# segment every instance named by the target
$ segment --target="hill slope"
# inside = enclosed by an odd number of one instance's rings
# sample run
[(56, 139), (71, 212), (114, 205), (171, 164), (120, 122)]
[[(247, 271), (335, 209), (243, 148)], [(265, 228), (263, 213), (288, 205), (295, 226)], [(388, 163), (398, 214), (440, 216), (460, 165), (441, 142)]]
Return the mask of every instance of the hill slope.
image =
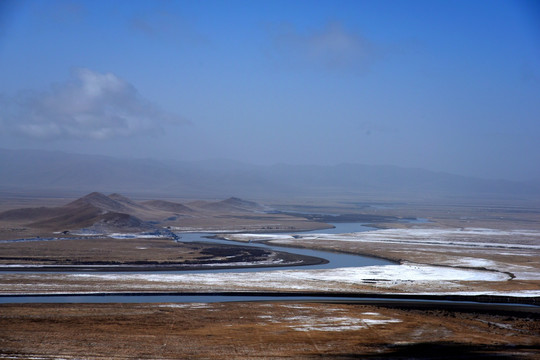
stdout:
[[(0, 222), (7, 224), (14, 224), (53, 231), (75, 230), (85, 228), (91, 228), (97, 232), (126, 231), (137, 231), (175, 227), (210, 227), (237, 226), (239, 221), (243, 226), (252, 226), (256, 229), (264, 228), (269, 223), (275, 223), (276, 219), (288, 223), (295, 222), (302, 225), (302, 229), (325, 226), (315, 222), (292, 216), (260, 213), (262, 206), (257, 203), (236, 198), (215, 202), (198, 202), (203, 205), (195, 210), (182, 204), (163, 200), (152, 200), (139, 203), (116, 193), (107, 196), (98, 192), (93, 192), (63, 206), (53, 207), (26, 208), (10, 210), (0, 213)], [(256, 218), (250, 215), (257, 213)]]
[(149, 200), (142, 203), (145, 207), (164, 211), (176, 213), (187, 214), (193, 213), (196, 211), (185, 205), (178, 203), (168, 201), (160, 200)]
[[(133, 215), (133, 211), (121, 202), (114, 199), (116, 196), (109, 197), (97, 192), (93, 192), (85, 196), (63, 206), (55, 207), (26, 208), (11, 210), (0, 213), (0, 221), (13, 222), (21, 223), (34, 228), (42, 228), (52, 230), (78, 229), (92, 226), (98, 224), (112, 229), (127, 228), (142, 228), (147, 227), (142, 220)], [(133, 203), (133, 207), (138, 208), (137, 204)], [(131, 200), (124, 198), (130, 202), (131, 204)]]

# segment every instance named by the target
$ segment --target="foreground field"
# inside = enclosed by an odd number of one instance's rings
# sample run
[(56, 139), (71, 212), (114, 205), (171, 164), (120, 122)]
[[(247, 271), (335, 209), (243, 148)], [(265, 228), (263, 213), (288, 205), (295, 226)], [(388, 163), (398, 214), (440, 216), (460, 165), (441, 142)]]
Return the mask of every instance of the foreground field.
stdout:
[(540, 327), (537, 314), (524, 315), (517, 313), (495, 314), (439, 310), (403, 309), (347, 304), (283, 303), (262, 303), (125, 304), (72, 304), (0, 305), (0, 359), (57, 359), (88, 358), (111, 359), (144, 358), (176, 359), (185, 358), (274, 359), (357, 358), (374, 359), (407, 358), (466, 359), (489, 358), (508, 359), (512, 358), (535, 359), (540, 353)]

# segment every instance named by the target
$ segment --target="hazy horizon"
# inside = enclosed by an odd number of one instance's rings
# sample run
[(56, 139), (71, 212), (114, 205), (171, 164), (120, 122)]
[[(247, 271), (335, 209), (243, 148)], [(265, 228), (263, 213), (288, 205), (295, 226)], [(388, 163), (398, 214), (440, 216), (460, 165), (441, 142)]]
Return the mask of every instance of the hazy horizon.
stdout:
[(10, 149), (57, 150), (72, 153), (188, 161), (226, 159), (255, 165), (288, 164), (332, 165), (344, 163), (399, 166), (488, 179), (540, 180), (540, 5), (533, 1), (477, 1), (473, 2), (393, 1), (251, 2), (239, 1), (140, 1), (120, 2), (98, 1), (26, 1), (0, 2), (0, 147)]
[(206, 167), (210, 165), (214, 165), (222, 169), (225, 167), (229, 170), (233, 170), (238, 166), (243, 169), (251, 167), (270, 168), (274, 166), (313, 167), (329, 168), (349, 165), (356, 166), (365, 166), (377, 168), (390, 168), (416, 170), (429, 172), (435, 174), (443, 174), (473, 179), (495, 181), (507, 181), (519, 183), (536, 183), (540, 184), (540, 178), (518, 179), (514, 179), (506, 177), (486, 177), (463, 174), (441, 170), (436, 170), (420, 167), (378, 163), (373, 164), (348, 161), (324, 164), (308, 163), (296, 163), (284, 161), (263, 163), (258, 163), (222, 157), (218, 157), (199, 159), (191, 159), (161, 158), (149, 156), (129, 156), (101, 153), (87, 153), (65, 150), (46, 150), (34, 148), (17, 148), (9, 149), (0, 147), (0, 150), (28, 151), (37, 152), (47, 151), (63, 153), (68, 155), (95, 156), (104, 156), (111, 159), (132, 161), (143, 161), (147, 160), (170, 165), (176, 162)]

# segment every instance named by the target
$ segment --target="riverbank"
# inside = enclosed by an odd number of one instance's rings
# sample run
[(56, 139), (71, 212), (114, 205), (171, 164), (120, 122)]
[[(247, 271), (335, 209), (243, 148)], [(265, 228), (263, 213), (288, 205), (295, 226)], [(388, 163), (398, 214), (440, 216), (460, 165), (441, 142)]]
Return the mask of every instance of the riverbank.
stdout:
[(266, 260), (254, 261), (247, 260), (242, 262), (232, 260), (224, 261), (216, 260), (211, 263), (193, 263), (189, 264), (173, 263), (166, 264), (162, 263), (143, 262), (142, 264), (107, 264), (91, 262), (85, 264), (73, 265), (24, 265), (0, 266), (0, 274), (11, 273), (47, 273), (51, 272), (62, 273), (72, 273), (81, 272), (86, 273), (105, 272), (109, 273), (114, 272), (125, 273), (129, 272), (144, 273), (162, 273), (210, 270), (226, 270), (244, 269), (275, 268), (299, 266), (309, 266), (329, 263), (326, 259), (282, 252), (272, 252)]
[(144, 272), (210, 270), (273, 267), (306, 266), (328, 263), (327, 259), (281, 251), (277, 251), (246, 245), (241, 246), (229, 244), (210, 244), (200, 240), (186, 243), (165, 238), (111, 238), (89, 237), (91, 238), (72, 239), (17, 241), (3, 243), (0, 258), (0, 274), (8, 272)]

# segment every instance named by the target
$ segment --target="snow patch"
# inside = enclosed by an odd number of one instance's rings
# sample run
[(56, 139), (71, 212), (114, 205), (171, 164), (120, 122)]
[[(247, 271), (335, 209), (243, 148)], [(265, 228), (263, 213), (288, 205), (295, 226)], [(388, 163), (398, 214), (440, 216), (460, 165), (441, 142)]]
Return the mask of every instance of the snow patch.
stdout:
[(429, 281), (433, 282), (448, 281), (504, 281), (510, 279), (509, 275), (500, 272), (411, 264), (375, 266), (352, 268), (344, 268), (317, 270), (287, 270), (265, 271), (253, 273), (213, 273), (179, 274), (76, 274), (62, 275), (67, 277), (97, 281), (145, 282), (196, 286), (200, 287), (209, 286), (219, 288), (236, 287), (240, 284), (247, 288), (268, 288), (287, 289), (320, 290), (330, 285), (337, 287), (341, 284), (360, 284), (368, 282), (380, 287), (388, 287), (399, 283), (413, 281)]
[(254, 241), (275, 240), (286, 240), (295, 238), (291, 235), (281, 234), (257, 234), (244, 233), (240, 234), (226, 234), (219, 237), (226, 240), (241, 241)]
[(107, 235), (108, 237), (116, 239), (137, 239), (158, 238), (168, 238), (168, 236), (161, 234), (147, 233), (149, 234), (141, 233), (112, 233)]
[(489, 260), (480, 258), (466, 257), (460, 257), (460, 258), (449, 261), (440, 262), (441, 264), (455, 266), (463, 267), (486, 268), (496, 268), (496, 262)]
[(288, 326), (297, 331), (354, 331), (368, 328), (374, 325), (381, 325), (391, 323), (396, 323), (401, 322), (401, 320), (395, 319), (371, 319), (357, 318), (345, 316), (337, 317), (319, 317), (315, 318), (310, 316), (296, 316), (283, 319), (286, 321), (296, 323)]

